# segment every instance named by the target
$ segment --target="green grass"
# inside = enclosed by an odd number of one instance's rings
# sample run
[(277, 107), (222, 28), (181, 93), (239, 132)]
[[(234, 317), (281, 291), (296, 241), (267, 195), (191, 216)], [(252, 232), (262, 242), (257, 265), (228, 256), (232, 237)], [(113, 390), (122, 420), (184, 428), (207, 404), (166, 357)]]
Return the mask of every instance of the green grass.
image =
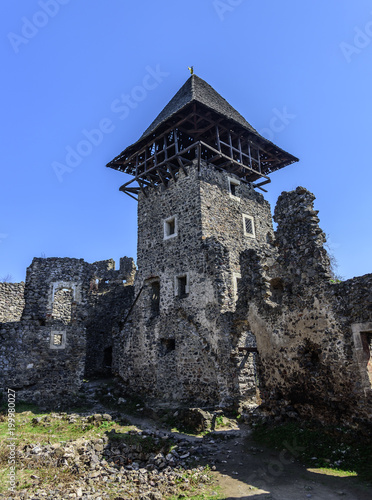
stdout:
[[(123, 426), (115, 422), (104, 421), (97, 424), (84, 422), (78, 417), (74, 423), (69, 423), (70, 414), (60, 419), (54, 418), (47, 414), (35, 413), (28, 411), (25, 413), (16, 413), (15, 444), (23, 443), (24, 444), (34, 443), (45, 444), (51, 444), (63, 441), (76, 440), (83, 437), (86, 439), (94, 438), (116, 428), (119, 432), (126, 432), (135, 427), (131, 426)], [(7, 420), (0, 421), (0, 441), (4, 441), (8, 436), (8, 425)], [(32, 421), (37, 418), (41, 419), (37, 424)]]
[[(19, 450), (30, 444), (44, 445), (71, 441), (95, 439), (107, 436), (110, 441), (122, 442), (129, 446), (134, 446), (137, 451), (156, 454), (160, 452), (166, 454), (170, 452), (174, 446), (173, 440), (141, 435), (129, 431), (139, 430), (134, 426), (124, 425), (120, 422), (112, 421), (90, 422), (77, 415), (73, 415), (74, 422), (70, 422), (71, 414), (66, 415), (42, 413), (37, 407), (19, 404), (15, 415), (16, 423), (15, 433), (16, 439), (15, 444)], [(17, 474), (18, 490), (26, 489), (30, 495), (40, 488), (57, 489), (62, 492), (68, 489), (77, 479), (79, 472), (68, 466), (30, 456), (17, 463)], [(216, 500), (220, 499), (210, 483), (210, 471), (206, 471), (207, 480), (200, 480), (185, 470), (181, 477), (176, 483), (175, 487), (181, 497), (175, 496), (174, 498), (188, 498), (196, 500)], [(7, 449), (8, 425), (6, 413), (2, 412), (0, 416), (0, 492), (6, 492), (8, 487), (8, 466), (9, 450)], [(111, 483), (104, 486), (104, 491), (113, 499), (121, 496), (120, 484)]]
[(280, 425), (274, 425), (260, 424), (254, 428), (253, 437), (256, 441), (278, 449), (296, 450), (294, 456), (313, 469), (323, 470), (325, 473), (342, 476), (351, 476), (358, 475), (362, 480), (372, 481), (372, 448), (371, 443), (359, 437), (352, 430), (330, 427), (318, 426), (314, 424), (287, 423)]
[(213, 487), (208, 489), (209, 491), (201, 493), (195, 488), (190, 488), (187, 494), (183, 493), (176, 495), (170, 496), (168, 500), (180, 500), (184, 499), (189, 500), (222, 500), (226, 499), (226, 495), (222, 494), (219, 487)]

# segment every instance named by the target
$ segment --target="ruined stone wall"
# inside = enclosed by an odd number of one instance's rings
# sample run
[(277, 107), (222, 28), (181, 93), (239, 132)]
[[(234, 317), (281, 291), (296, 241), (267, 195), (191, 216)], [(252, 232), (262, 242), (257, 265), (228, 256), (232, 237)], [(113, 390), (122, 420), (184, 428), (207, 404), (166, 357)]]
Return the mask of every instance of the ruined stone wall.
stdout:
[(115, 263), (112, 259), (92, 264), (91, 269), (90, 292), (88, 296), (89, 304), (85, 323), (87, 334), (87, 345), (85, 371), (86, 378), (97, 376), (108, 376), (118, 371), (118, 359), (120, 355), (113, 341), (112, 330), (122, 322), (133, 302), (134, 290), (133, 286), (136, 269), (133, 259), (124, 256), (120, 261), (120, 268), (115, 271)]
[(99, 284), (97, 290), (93, 290), (90, 296), (90, 304), (89, 315), (86, 322), (87, 342), (85, 373), (86, 378), (97, 376), (107, 376), (118, 372), (118, 364), (120, 355), (112, 337), (112, 330), (118, 326), (122, 322), (129, 310), (134, 300), (134, 287), (120, 282), (103, 283)]
[(19, 321), (23, 311), (24, 307), (24, 283), (4, 283), (0, 282), (0, 323), (3, 323), (15, 321)]
[[(147, 196), (140, 195), (138, 210), (138, 270), (135, 286), (138, 301), (122, 334), (120, 374), (133, 391), (140, 391), (168, 401), (207, 404), (231, 402), (239, 393), (239, 372), (245, 371), (243, 392), (247, 393), (247, 379), (254, 385), (254, 369), (252, 357), (238, 349), (253, 342), (251, 334), (240, 325), (233, 324), (231, 316), (235, 306), (235, 282), (239, 269), (238, 255), (242, 249), (265, 243), (267, 232), (272, 232), (270, 211), (267, 203), (248, 186), (239, 187), (240, 201), (230, 198), (227, 173), (217, 171), (213, 166), (202, 163), (199, 170), (195, 164), (188, 168), (188, 175), (180, 172), (177, 182), (170, 181), (168, 187), (147, 188)], [(255, 217), (256, 238), (245, 236), (243, 228), (243, 213)], [(181, 297), (178, 289), (180, 276), (187, 280), (187, 292)], [(166, 233), (168, 221), (172, 222), (171, 235)]]
[[(21, 322), (4, 324), (0, 328), (0, 386), (4, 391), (9, 387), (16, 391), (18, 401), (28, 401), (43, 406), (52, 402), (58, 406), (62, 399), (72, 402), (77, 395), (83, 379), (85, 360), (85, 347), (86, 341), (85, 330), (83, 326), (72, 326), (56, 327), (40, 326), (30, 322)], [(55, 334), (62, 340), (63, 346), (53, 344)]]
[(354, 324), (362, 324), (361, 331), (366, 331), (368, 341), (368, 329), (372, 327), (372, 274), (341, 283), (335, 283), (331, 280), (328, 256), (323, 246), (325, 237), (319, 226), (319, 220), (313, 206), (314, 196), (302, 187), (292, 192), (282, 194), (278, 201), (274, 217), (278, 224), (275, 243), (278, 253), (274, 263), (270, 262), (254, 250), (248, 250), (242, 256), (242, 286), (238, 306), (240, 312), (246, 311), (250, 327), (256, 338), (260, 361), (261, 393), (265, 407), (275, 414), (298, 414), (305, 418), (313, 418), (327, 423), (344, 424), (362, 428), (368, 426), (372, 416), (372, 393), (367, 371), (367, 361), (361, 345), (360, 332), (353, 332)]
[[(63, 258), (34, 258), (32, 263), (27, 270), (26, 276), (25, 295), (25, 308), (22, 316), (22, 320), (29, 321), (36, 321), (42, 326), (51, 321), (58, 321), (62, 313), (61, 309), (70, 307), (68, 305), (63, 306), (62, 297), (59, 298), (60, 305), (53, 310), (53, 305), (56, 293), (58, 298), (61, 294), (67, 297), (67, 293), (63, 294), (63, 291), (70, 291), (68, 296), (72, 298), (71, 307), (71, 323), (84, 319), (87, 302), (87, 294), (89, 290), (90, 282), (90, 264), (86, 263), (83, 259)], [(55, 315), (53, 318), (53, 311)]]
[(16, 390), (18, 399), (36, 402), (40, 404), (57, 404), (61, 397), (68, 397), (72, 401), (82, 383), (84, 374), (94, 375), (111, 373), (113, 343), (111, 331), (114, 324), (122, 319), (132, 302), (135, 267), (133, 260), (123, 257), (120, 262), (120, 269), (116, 271), (113, 259), (90, 264), (81, 259), (60, 258), (34, 259), (27, 271), (25, 290), (25, 305), (21, 321), (2, 324), (0, 332), (0, 388), (5, 389), (10, 387)]

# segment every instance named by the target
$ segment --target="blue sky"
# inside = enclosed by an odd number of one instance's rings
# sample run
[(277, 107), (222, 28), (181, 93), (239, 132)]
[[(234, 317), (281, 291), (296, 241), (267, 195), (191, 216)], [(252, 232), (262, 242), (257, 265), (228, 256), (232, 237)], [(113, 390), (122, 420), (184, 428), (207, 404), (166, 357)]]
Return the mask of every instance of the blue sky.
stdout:
[[(21, 281), (34, 256), (83, 258), (89, 262), (126, 255), (136, 257), (136, 202), (117, 190), (127, 179), (124, 174), (105, 168), (106, 163), (137, 139), (189, 76), (188, 65), (194, 65), (196, 74), (207, 81), (261, 133), (284, 149), (300, 158), (300, 162), (273, 174), (267, 197), (273, 207), (280, 192), (302, 185), (314, 192), (322, 228), (329, 235), (331, 248), (339, 264), (339, 274), (347, 278), (372, 272), (371, 196), (372, 66), (372, 2), (365, 0), (337, 0), (302, 2), (291, 0), (190, 0), (186, 1), (60, 0), (19, 0), (7, 3), (0, 20), (2, 73), (1, 126), (0, 277), (10, 274), (14, 281)], [(137, 96), (133, 106), (125, 110), (120, 102), (126, 95)]]

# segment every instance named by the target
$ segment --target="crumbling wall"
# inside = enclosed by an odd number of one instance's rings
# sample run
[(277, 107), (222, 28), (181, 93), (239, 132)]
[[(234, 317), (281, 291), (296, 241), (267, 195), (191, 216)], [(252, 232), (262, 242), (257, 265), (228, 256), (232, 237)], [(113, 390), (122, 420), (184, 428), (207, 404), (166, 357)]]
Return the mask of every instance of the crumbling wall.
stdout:
[(246, 312), (250, 327), (256, 338), (260, 361), (261, 395), (265, 407), (276, 415), (296, 412), (305, 418), (313, 418), (321, 421), (362, 427), (368, 426), (371, 419), (371, 389), (361, 374), (366, 367), (361, 366), (361, 355), (358, 360), (356, 340), (359, 336), (353, 333), (353, 324), (363, 324), (368, 332), (368, 323), (372, 321), (372, 274), (341, 283), (334, 283), (331, 279), (328, 256), (323, 246), (326, 237), (319, 227), (319, 220), (313, 207), (314, 195), (302, 187), (294, 191), (281, 193), (275, 210), (274, 219), (278, 224), (275, 241), (277, 256), (273, 263), (258, 252), (249, 249), (242, 256), (242, 287), (238, 305), (240, 313)]
[(23, 311), (24, 307), (24, 283), (6, 283), (0, 282), (0, 323), (19, 321)]
[[(111, 362), (107, 373), (111, 373), (113, 343), (111, 330), (115, 322), (120, 320), (126, 313), (132, 300), (135, 269), (134, 261), (125, 257), (121, 259), (119, 270), (115, 270), (115, 264), (112, 259), (90, 264), (81, 259), (62, 258), (34, 259), (27, 271), (25, 290), (25, 306), (20, 321), (2, 324), (0, 332), (1, 339), (0, 354), (0, 387), (4, 389), (10, 387), (16, 390), (18, 399), (49, 404), (57, 403), (64, 396), (71, 398), (78, 393), (84, 374), (95, 374), (104, 372), (104, 363)], [(109, 349), (110, 357), (106, 356)]]
[(89, 315), (86, 322), (87, 340), (87, 345), (85, 371), (85, 377), (88, 378), (96, 376), (108, 376), (118, 372), (118, 366), (121, 354), (112, 336), (113, 329), (117, 329), (124, 319), (128, 312), (134, 300), (134, 287), (126, 284), (119, 280), (107, 283), (103, 282), (98, 285), (97, 289), (92, 290), (90, 297), (90, 302)]

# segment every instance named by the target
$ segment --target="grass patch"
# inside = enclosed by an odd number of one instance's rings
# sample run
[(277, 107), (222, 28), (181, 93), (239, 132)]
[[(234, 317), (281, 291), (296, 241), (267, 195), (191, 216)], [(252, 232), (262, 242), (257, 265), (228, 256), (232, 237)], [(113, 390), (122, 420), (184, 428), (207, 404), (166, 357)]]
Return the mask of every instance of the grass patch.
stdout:
[[(76, 440), (80, 438), (90, 439), (99, 437), (113, 429), (127, 432), (135, 427), (132, 426), (124, 426), (112, 421), (104, 421), (97, 424), (90, 422), (82, 421), (79, 417), (71, 419), (71, 415), (55, 416), (49, 414), (35, 413), (28, 411), (15, 414), (15, 444), (18, 445), (21, 443), (25, 445), (30, 443), (47, 444), (53, 444), (62, 441)], [(8, 436), (8, 424), (6, 419), (0, 423), (0, 441), (4, 442)]]
[(352, 431), (347, 429), (320, 426), (313, 424), (286, 423), (281, 425), (259, 424), (253, 429), (253, 437), (256, 441), (281, 450), (285, 449), (295, 458), (299, 459), (314, 470), (321, 471), (325, 473), (344, 477), (358, 475), (362, 480), (372, 481), (372, 450), (371, 443), (364, 441)]
[(180, 500), (184, 499), (189, 500), (225, 500), (227, 495), (222, 494), (219, 487), (213, 487), (208, 489), (210, 490), (202, 493), (197, 489), (192, 487), (187, 492), (187, 494), (182, 493), (168, 497), (168, 500)]

